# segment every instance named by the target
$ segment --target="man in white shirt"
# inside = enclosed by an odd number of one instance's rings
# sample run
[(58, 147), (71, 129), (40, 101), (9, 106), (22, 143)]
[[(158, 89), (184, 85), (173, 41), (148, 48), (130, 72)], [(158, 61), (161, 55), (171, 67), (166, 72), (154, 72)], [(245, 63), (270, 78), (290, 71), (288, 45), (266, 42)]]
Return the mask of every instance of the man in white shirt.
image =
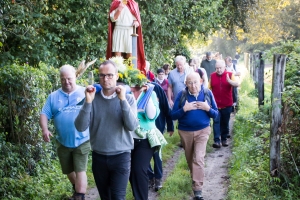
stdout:
[[(240, 78), (241, 74), (241, 73), (238, 68), (234, 63), (233, 65), (232, 58), (229, 56), (228, 55), (225, 59), (226, 69), (226, 71), (231, 72), (236, 76), (234, 77)], [(237, 87), (233, 87), (233, 91), (232, 89), (233, 95), (233, 110), (231, 111), (237, 110), (238, 104), (238, 91)]]

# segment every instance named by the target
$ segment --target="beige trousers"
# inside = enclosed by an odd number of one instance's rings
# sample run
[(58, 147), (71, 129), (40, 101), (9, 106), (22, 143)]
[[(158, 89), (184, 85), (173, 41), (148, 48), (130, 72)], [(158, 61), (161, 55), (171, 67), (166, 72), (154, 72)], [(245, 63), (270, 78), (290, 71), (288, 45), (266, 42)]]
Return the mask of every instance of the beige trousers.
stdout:
[(194, 191), (201, 191), (203, 186), (204, 176), (204, 159), (206, 152), (206, 147), (209, 136), (211, 132), (211, 130), (210, 126), (207, 127), (201, 130), (195, 131), (186, 131), (178, 130), (182, 143), (185, 153), (186, 158), (191, 174), (192, 179), (193, 181), (193, 185), (192, 187)]

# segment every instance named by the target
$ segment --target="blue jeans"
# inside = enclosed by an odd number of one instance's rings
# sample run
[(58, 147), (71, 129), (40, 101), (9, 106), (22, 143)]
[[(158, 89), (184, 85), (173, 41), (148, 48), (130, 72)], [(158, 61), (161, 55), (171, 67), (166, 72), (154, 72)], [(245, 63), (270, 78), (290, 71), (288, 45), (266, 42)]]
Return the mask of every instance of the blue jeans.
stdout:
[(227, 139), (227, 135), (229, 135), (229, 125), (230, 117), (232, 109), (232, 106), (222, 109), (218, 109), (219, 112), (217, 117), (213, 120), (213, 126), (214, 138), (214, 142), (220, 143), (220, 138), (221, 136), (221, 141), (226, 141)]
[(94, 177), (99, 193), (101, 200), (125, 200), (126, 196), (126, 190), (129, 178), (130, 172), (131, 153), (127, 152), (115, 155), (103, 155), (92, 152), (92, 169)]

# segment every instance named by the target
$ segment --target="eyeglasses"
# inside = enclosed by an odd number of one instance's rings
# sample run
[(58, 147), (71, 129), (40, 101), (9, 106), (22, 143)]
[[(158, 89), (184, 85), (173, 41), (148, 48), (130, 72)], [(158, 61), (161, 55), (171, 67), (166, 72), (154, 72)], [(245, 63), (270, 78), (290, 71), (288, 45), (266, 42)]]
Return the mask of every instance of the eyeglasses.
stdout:
[(185, 84), (190, 85), (196, 85), (200, 83), (198, 82), (188, 82)]
[(100, 79), (105, 79), (106, 76), (108, 79), (112, 79), (115, 74), (99, 74)]

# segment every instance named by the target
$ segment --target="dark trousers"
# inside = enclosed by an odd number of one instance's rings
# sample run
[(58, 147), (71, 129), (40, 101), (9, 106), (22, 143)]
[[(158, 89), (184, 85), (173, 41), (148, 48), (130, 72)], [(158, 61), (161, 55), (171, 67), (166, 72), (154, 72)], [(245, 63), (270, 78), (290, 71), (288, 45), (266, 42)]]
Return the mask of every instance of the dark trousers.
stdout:
[(135, 200), (147, 200), (148, 198), (148, 178), (147, 171), (151, 158), (152, 157), (154, 152), (154, 148), (151, 148), (150, 143), (149, 145), (148, 139), (134, 139), (134, 148), (131, 153), (131, 164), (130, 181), (133, 193)]
[(103, 155), (92, 152), (92, 169), (94, 177), (101, 200), (125, 200), (126, 196), (126, 190), (129, 178), (130, 172), (130, 166), (131, 156), (129, 152), (119, 154), (115, 155)]
[(157, 179), (161, 179), (163, 175), (162, 162), (161, 158), (159, 156), (159, 152), (157, 151), (153, 154), (154, 168), (154, 172), (151, 165), (152, 164), (149, 164), (148, 171), (148, 175), (149, 179), (153, 179), (153, 178)]
[(227, 136), (229, 133), (229, 125), (230, 117), (232, 109), (232, 106), (222, 109), (218, 109), (219, 112), (217, 117), (213, 120), (213, 126), (214, 138), (214, 142), (220, 142), (220, 135), (221, 137), (221, 141), (225, 141), (227, 140)]

